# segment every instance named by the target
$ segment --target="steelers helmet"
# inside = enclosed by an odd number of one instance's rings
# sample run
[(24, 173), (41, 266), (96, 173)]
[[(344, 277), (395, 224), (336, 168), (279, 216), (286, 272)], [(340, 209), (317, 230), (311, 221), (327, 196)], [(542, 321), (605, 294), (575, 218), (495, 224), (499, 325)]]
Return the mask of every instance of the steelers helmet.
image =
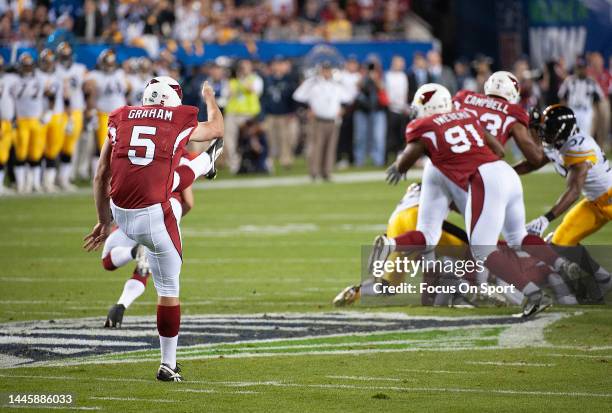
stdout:
[(29, 74), (33, 72), (34, 71), (35, 63), (34, 59), (30, 53), (26, 52), (24, 52), (19, 56), (18, 63), (18, 69), (21, 74)]
[(97, 63), (100, 69), (107, 72), (111, 72), (113, 70), (117, 67), (117, 60), (116, 53), (111, 49), (104, 49), (100, 54), (97, 59)]
[(56, 54), (59, 61), (62, 65), (68, 66), (72, 63), (73, 57), (73, 51), (72, 47), (69, 43), (64, 41), (59, 44), (56, 49)]
[(41, 70), (45, 72), (49, 73), (53, 71), (55, 66), (55, 54), (51, 49), (47, 48), (42, 50), (39, 56), (39, 65)]
[(547, 107), (542, 114), (541, 119), (541, 124), (540, 135), (543, 141), (552, 146), (559, 148), (573, 135), (578, 131), (576, 119), (574, 112), (569, 107), (558, 104)]

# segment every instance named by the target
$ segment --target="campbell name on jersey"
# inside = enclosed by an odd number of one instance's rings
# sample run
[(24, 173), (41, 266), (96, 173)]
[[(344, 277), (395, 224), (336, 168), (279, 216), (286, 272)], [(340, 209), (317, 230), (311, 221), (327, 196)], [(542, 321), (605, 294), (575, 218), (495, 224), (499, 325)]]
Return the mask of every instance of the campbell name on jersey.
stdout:
[(85, 102), (83, 90), (83, 83), (86, 76), (87, 70), (83, 64), (77, 63), (73, 63), (67, 67), (61, 64), (57, 66), (57, 72), (63, 81), (66, 88), (67, 88), (67, 92), (70, 97), (70, 108), (73, 110), (83, 110), (85, 107)]
[(102, 71), (94, 71), (88, 74), (87, 79), (95, 81), (97, 95), (96, 96), (96, 109), (102, 112), (109, 113), (120, 107), (124, 106), (127, 102), (126, 101), (125, 95), (127, 91), (127, 85), (125, 75), (122, 70), (117, 70), (109, 73)]
[(15, 100), (11, 92), (18, 81), (19, 77), (12, 73), (5, 73), (0, 76), (0, 120), (5, 120), (12, 121), (15, 116)]
[(517, 104), (513, 104), (503, 99), (465, 90), (461, 90), (452, 98), (456, 108), (466, 110), (471, 112), (477, 116), (482, 124), (488, 132), (499, 140), (504, 145), (510, 137), (510, 131), (513, 125), (517, 122), (527, 127), (529, 122), (529, 117), (526, 111)]
[(37, 72), (24, 76), (20, 76), (17, 81), (13, 86), (11, 92), (15, 100), (16, 114), (17, 118), (39, 118), (42, 116), (44, 107), (44, 96), (46, 79)]
[(583, 162), (589, 162), (591, 166), (587, 174), (583, 189), (584, 196), (589, 200), (594, 201), (609, 190), (612, 186), (612, 170), (607, 159), (594, 139), (589, 135), (578, 133), (567, 140), (563, 146), (559, 149), (548, 146), (543, 147), (546, 155), (553, 163), (556, 171), (561, 175), (565, 177), (568, 173), (568, 168), (573, 165)]

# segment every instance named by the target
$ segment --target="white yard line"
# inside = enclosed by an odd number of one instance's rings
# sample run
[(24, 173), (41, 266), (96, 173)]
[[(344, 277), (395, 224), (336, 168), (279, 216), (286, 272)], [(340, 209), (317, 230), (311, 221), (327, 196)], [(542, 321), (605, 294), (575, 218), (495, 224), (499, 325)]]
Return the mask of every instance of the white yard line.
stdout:
[(518, 362), (514, 362), (492, 361), (464, 361), (464, 364), (479, 365), (483, 365), (506, 366), (510, 366), (533, 367), (553, 367), (557, 365), (553, 363), (538, 363)]
[(546, 356), (560, 357), (564, 357), (585, 358), (604, 359), (608, 359), (612, 358), (612, 355), (590, 355), (572, 354), (568, 354), (550, 353), (552, 354), (547, 354)]
[(97, 406), (88, 407), (86, 406), (62, 406), (40, 405), (12, 405), (8, 404), (0, 407), (15, 408), (38, 409), (43, 409), (47, 410), (48, 409), (73, 410), (90, 411), (101, 410), (101, 407)]
[(177, 400), (159, 399), (152, 399), (132, 397), (124, 397), (102, 396), (90, 396), (89, 399), (93, 400), (116, 401), (133, 401), (142, 402), (165, 403), (177, 403)]

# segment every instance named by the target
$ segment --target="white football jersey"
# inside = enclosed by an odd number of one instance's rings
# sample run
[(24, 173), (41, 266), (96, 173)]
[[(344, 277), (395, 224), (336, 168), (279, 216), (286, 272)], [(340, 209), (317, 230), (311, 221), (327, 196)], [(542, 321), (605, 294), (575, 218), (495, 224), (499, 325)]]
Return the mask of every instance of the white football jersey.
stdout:
[(12, 121), (15, 116), (15, 100), (11, 92), (15, 85), (18, 81), (20, 77), (15, 74), (11, 73), (5, 73), (0, 76), (0, 119), (5, 120)]
[(64, 82), (64, 86), (68, 88), (67, 92), (69, 93), (70, 99), (70, 110), (83, 110), (85, 107), (85, 102), (83, 90), (83, 85), (87, 71), (85, 65), (78, 63), (72, 63), (68, 68), (59, 63), (57, 66), (57, 72)]
[(125, 95), (127, 91), (127, 82), (123, 70), (119, 69), (113, 72), (109, 73), (101, 71), (94, 71), (89, 73), (86, 80), (95, 80), (97, 94), (96, 101), (96, 109), (102, 112), (109, 113), (122, 106), (127, 104)]
[(146, 82), (148, 80), (143, 80), (140, 76), (133, 74), (127, 75), (127, 79), (130, 85), (130, 93), (128, 97), (128, 105), (138, 106), (142, 105), (142, 99)]
[(583, 162), (588, 162), (592, 165), (587, 174), (583, 189), (584, 196), (589, 200), (594, 201), (609, 190), (612, 186), (612, 170), (604, 154), (594, 139), (590, 136), (582, 133), (578, 133), (569, 138), (561, 148), (557, 149), (550, 146), (545, 146), (544, 151), (546, 155), (553, 163), (556, 171), (561, 175), (565, 177), (568, 173), (568, 168), (572, 165)]
[(32, 74), (19, 77), (17, 81), (13, 86), (11, 92), (15, 100), (16, 118), (38, 118), (42, 117), (44, 105), (45, 79), (38, 71)]
[(49, 73), (39, 71), (38, 74), (45, 79), (45, 90), (47, 90), (54, 95), (53, 103), (50, 105), (49, 99), (45, 98), (44, 101), (44, 110), (50, 110), (52, 114), (61, 114), (64, 110), (64, 83), (59, 75), (56, 71)]
[(395, 217), (398, 214), (402, 211), (419, 205), (419, 201), (421, 192), (421, 184), (413, 185), (415, 184), (409, 186), (404, 196), (397, 205), (390, 218), (389, 219), (390, 223)]

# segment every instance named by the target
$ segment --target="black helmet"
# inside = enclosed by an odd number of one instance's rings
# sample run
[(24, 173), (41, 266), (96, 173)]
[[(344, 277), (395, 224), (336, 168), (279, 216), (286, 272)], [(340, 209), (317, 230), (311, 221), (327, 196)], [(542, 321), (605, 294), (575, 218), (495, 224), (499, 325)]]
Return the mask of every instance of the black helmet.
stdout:
[(56, 53), (59, 61), (63, 64), (68, 66), (72, 63), (73, 55), (73, 51), (72, 47), (68, 42), (64, 41), (59, 44), (56, 49)]
[(22, 74), (28, 74), (33, 72), (34, 70), (35, 62), (31, 54), (27, 52), (24, 52), (19, 56), (18, 63), (19, 72)]
[(117, 62), (117, 58), (115, 52), (111, 49), (105, 49), (99, 54), (97, 62), (101, 70), (109, 72), (116, 68)]
[(570, 136), (572, 136), (577, 130), (576, 118), (574, 112), (568, 107), (558, 104), (547, 107), (541, 115), (541, 137), (545, 142), (558, 148), (562, 146)]
[(54, 52), (50, 49), (47, 48), (42, 50), (39, 56), (39, 65), (41, 69), (45, 72), (52, 72), (54, 68), (55, 62), (55, 56)]

